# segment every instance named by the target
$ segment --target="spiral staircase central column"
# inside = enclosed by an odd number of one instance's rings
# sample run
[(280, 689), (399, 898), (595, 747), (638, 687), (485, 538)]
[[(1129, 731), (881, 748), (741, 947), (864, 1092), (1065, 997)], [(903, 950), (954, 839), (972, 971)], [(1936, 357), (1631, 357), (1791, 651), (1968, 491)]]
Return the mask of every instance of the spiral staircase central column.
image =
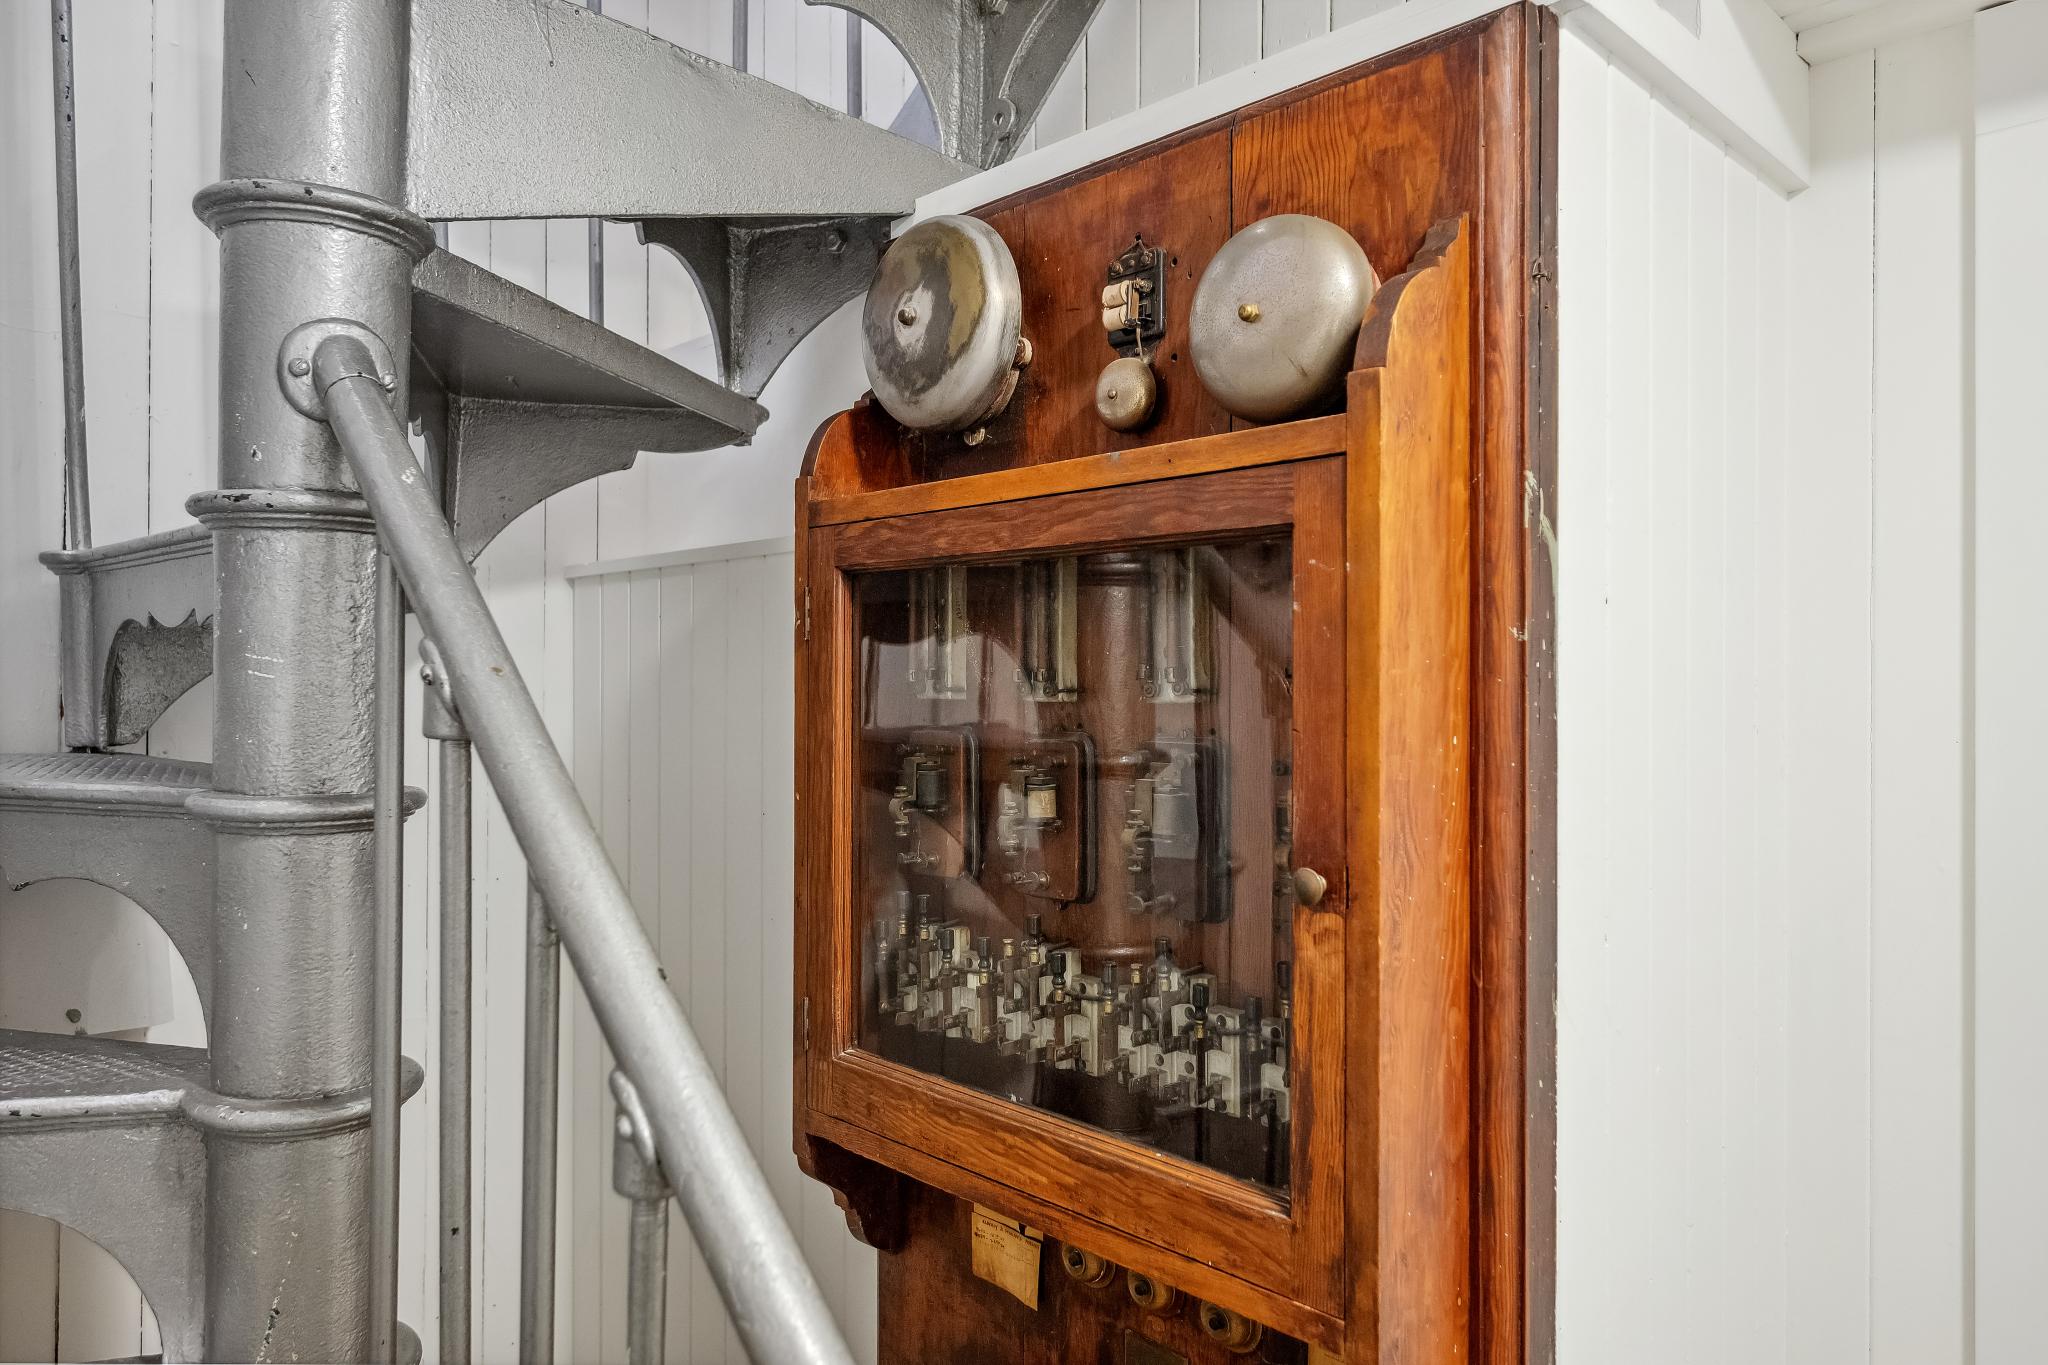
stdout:
[[(279, 384), (279, 345), (294, 328), (318, 318), (351, 318), (375, 330), (394, 354), (393, 399), (404, 408), (413, 265), (432, 244), (428, 226), (404, 210), (409, 3), (405, 0), (229, 0), (226, 10), (221, 183), (201, 192), (194, 207), (219, 235), (221, 256), (220, 487), (189, 504), (214, 533), (218, 608), (215, 639), (214, 791), (191, 804), (215, 828), (216, 890), (212, 1086), (222, 1096), (259, 1100), (361, 1093), (370, 1082), (372, 1042), (374, 529), (329, 427), (293, 408)], [(361, 1125), (282, 1138), (208, 1134), (206, 1347), (211, 1359), (365, 1359), (369, 1356), (369, 1132)]]

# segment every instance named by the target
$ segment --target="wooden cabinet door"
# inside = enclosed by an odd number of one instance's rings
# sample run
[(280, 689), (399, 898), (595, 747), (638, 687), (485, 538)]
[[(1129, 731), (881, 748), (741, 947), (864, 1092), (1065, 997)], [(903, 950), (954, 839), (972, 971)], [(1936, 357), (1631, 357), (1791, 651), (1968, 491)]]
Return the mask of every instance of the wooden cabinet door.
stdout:
[(805, 537), (799, 800), (800, 1079), (809, 1130), (925, 1182), (1004, 1207), (1082, 1245), (1155, 1249), (1180, 1261), (1191, 1292), (1220, 1278), (1246, 1283), (1324, 1317), (1342, 1313), (1345, 933), (1344, 460), (1326, 457), (819, 527)]

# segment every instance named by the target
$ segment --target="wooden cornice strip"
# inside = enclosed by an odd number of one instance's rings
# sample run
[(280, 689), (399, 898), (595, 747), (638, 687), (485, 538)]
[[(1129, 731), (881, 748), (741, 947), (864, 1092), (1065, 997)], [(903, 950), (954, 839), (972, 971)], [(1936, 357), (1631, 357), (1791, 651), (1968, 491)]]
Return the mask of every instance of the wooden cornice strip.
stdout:
[(1052, 495), (1320, 457), (1345, 451), (1347, 417), (1338, 414), (1068, 460), (820, 499), (813, 505), (812, 525), (838, 524), (929, 511)]

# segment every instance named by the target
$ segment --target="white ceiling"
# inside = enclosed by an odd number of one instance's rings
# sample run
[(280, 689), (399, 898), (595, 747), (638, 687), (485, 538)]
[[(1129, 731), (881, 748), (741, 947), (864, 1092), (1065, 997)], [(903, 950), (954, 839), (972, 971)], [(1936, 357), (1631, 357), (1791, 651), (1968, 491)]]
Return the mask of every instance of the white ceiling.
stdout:
[(1820, 25), (1851, 17), (1886, 5), (1891, 0), (1767, 0), (1784, 19), (1795, 35)]
[(1885, 44), (1916, 33), (1967, 20), (1973, 12), (2004, 0), (1766, 0), (1797, 37), (1799, 54), (1812, 64)]

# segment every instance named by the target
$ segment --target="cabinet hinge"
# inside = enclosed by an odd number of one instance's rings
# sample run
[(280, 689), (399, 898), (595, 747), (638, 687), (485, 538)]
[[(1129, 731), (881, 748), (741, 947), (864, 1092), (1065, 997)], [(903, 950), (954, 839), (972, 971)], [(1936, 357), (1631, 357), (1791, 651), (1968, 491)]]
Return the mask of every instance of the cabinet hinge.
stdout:
[(811, 638), (811, 589), (806, 585), (803, 596), (801, 626), (803, 639), (807, 644)]
[(807, 1054), (811, 1049), (811, 1004), (810, 997), (806, 996), (802, 1003), (802, 1022), (801, 1027), (802, 1049)]

